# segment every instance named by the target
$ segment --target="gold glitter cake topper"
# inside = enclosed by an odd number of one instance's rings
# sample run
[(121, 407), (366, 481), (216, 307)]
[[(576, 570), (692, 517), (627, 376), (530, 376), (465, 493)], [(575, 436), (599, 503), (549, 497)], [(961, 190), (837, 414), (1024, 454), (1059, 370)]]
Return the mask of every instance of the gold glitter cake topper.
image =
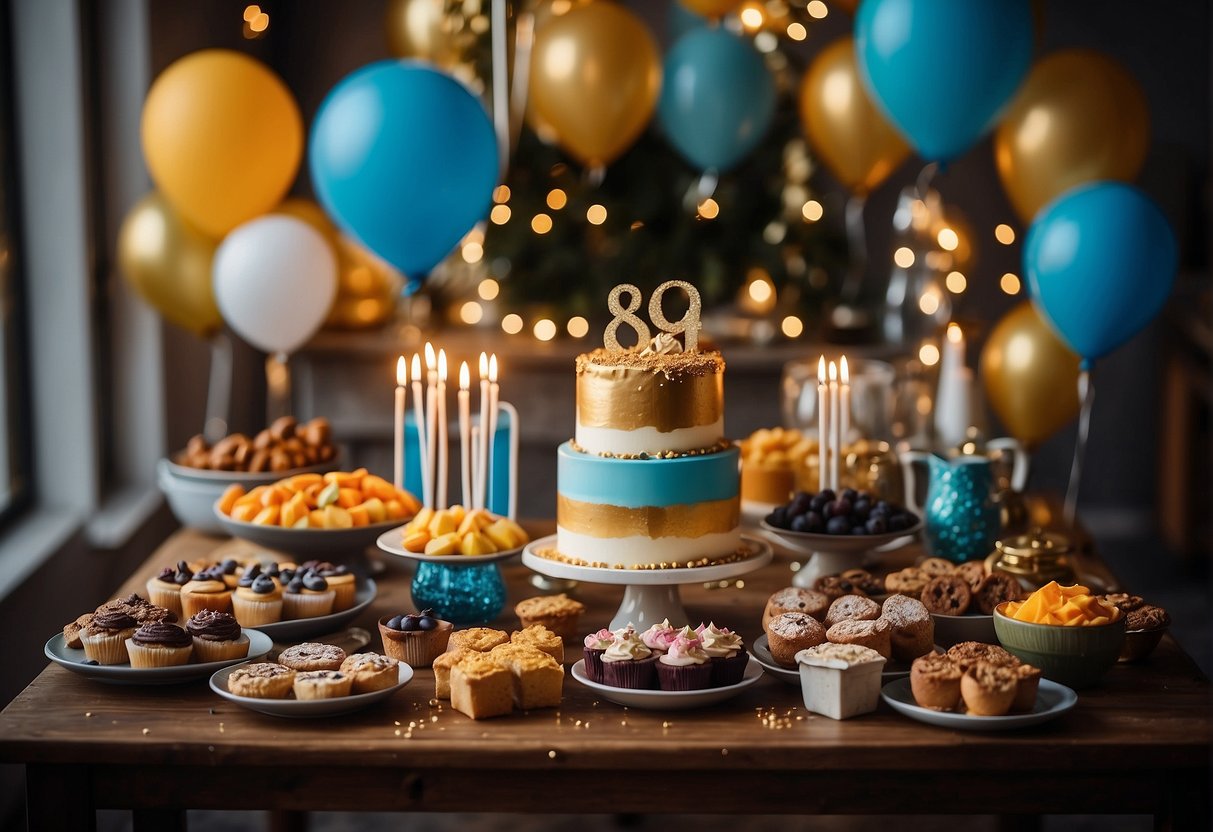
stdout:
[[(684, 333), (684, 352), (697, 352), (702, 305), (700, 296), (696, 288), (686, 281), (670, 280), (660, 285), (651, 296), (649, 306), (649, 316), (654, 325), (663, 332), (653, 341), (648, 325), (635, 314), (642, 304), (642, 292), (632, 284), (621, 284), (613, 288), (608, 297), (608, 309), (614, 316), (604, 331), (604, 345), (611, 350), (621, 350), (626, 349), (619, 344), (617, 334), (619, 325), (625, 323), (637, 333), (638, 339), (636, 349), (641, 350), (665, 352), (673, 351), (670, 344), (675, 334)], [(672, 287), (681, 288), (688, 296), (689, 306), (682, 318), (674, 322), (669, 321), (665, 316), (662, 304), (664, 293)], [(629, 296), (626, 309), (619, 299), (625, 293)]]

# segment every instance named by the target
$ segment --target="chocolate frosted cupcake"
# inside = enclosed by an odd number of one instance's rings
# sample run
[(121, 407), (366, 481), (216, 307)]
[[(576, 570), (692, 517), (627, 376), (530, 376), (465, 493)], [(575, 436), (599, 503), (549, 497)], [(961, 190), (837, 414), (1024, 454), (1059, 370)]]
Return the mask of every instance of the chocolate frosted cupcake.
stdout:
[(180, 597), (181, 588), (192, 578), (193, 573), (185, 561), (179, 561), (176, 567), (166, 567), (157, 575), (149, 580), (146, 586), (151, 603), (160, 607), (170, 610), (180, 618), (183, 613)]
[(657, 676), (660, 689), (666, 691), (689, 691), (706, 689), (712, 686), (713, 671), (710, 656), (704, 651), (701, 639), (689, 627), (681, 631), (676, 639), (671, 643), (667, 652), (659, 657), (657, 663)]
[(284, 603), (282, 589), (273, 578), (260, 572), (260, 567), (254, 565), (240, 577), (232, 599), (235, 617), (242, 625), (252, 627), (277, 622), (282, 619)]
[(283, 617), (288, 620), (311, 618), (328, 615), (332, 612), (335, 596), (335, 592), (330, 588), (326, 579), (315, 573), (299, 571), (295, 573), (285, 586), (283, 597)]
[(616, 633), (616, 638), (602, 653), (603, 675), (602, 683), (614, 687), (643, 690), (656, 688), (656, 670), (657, 656), (641, 639), (633, 630), (626, 630), (621, 633)]
[(740, 683), (742, 679), (749, 660), (748, 654), (744, 651), (744, 643), (740, 636), (726, 628), (716, 628), (713, 622), (706, 626), (701, 625), (695, 630), (701, 641), (704, 652), (709, 656), (712, 669), (712, 687), (721, 687)]
[(199, 662), (223, 661), (247, 657), (250, 645), (248, 636), (243, 633), (240, 625), (232, 615), (212, 610), (204, 610), (191, 617), (186, 623), (186, 632), (191, 636), (194, 652)]
[[(607, 629), (603, 628), (596, 633), (588, 635), (584, 638), (584, 666), (587, 677), (592, 681), (598, 683), (603, 683), (603, 667), (602, 656), (605, 651), (616, 639), (616, 634)], [(633, 636), (636, 631), (632, 630)]]
[(149, 622), (140, 626), (131, 637), (127, 639), (125, 644), (132, 668), (154, 668), (188, 664), (193, 650), (192, 639), (186, 631), (177, 625), (165, 622)]
[(130, 662), (126, 643), (139, 627), (137, 620), (128, 613), (120, 610), (110, 609), (102, 609), (93, 615), (92, 619), (80, 635), (84, 650), (87, 658), (101, 665), (116, 665)]

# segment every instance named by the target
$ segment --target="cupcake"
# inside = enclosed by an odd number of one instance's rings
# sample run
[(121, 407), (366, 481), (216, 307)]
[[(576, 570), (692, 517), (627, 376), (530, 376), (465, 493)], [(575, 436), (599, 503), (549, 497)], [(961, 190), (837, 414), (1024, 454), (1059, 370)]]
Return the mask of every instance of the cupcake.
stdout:
[(969, 713), (978, 716), (1001, 716), (1007, 714), (1015, 700), (1019, 682), (1017, 671), (1011, 667), (983, 662), (978, 662), (965, 671), (961, 679), (961, 696)]
[(604, 651), (601, 658), (603, 669), (602, 683), (613, 687), (644, 690), (656, 688), (656, 669), (657, 657), (633, 630), (628, 629), (616, 634), (616, 638)]
[(352, 677), (338, 670), (297, 671), (293, 681), (293, 691), (296, 699), (302, 701), (338, 698), (348, 696), (352, 686)]
[(194, 574), (190, 580), (180, 588), (180, 597), (183, 617), (188, 619), (203, 609), (210, 609), (230, 613), (232, 609), (232, 590), (228, 588), (220, 573), (210, 570), (205, 570)]
[(192, 578), (193, 573), (184, 561), (179, 561), (176, 567), (166, 567), (156, 576), (149, 580), (146, 587), (151, 604), (170, 610), (180, 618), (183, 614), (180, 597), (181, 588)]
[(895, 593), (885, 600), (881, 609), (881, 617), (892, 625), (891, 644), (893, 658), (905, 662), (909, 662), (932, 651), (934, 647), (934, 620), (920, 600)]
[(185, 628), (192, 640), (194, 653), (200, 663), (232, 660), (247, 657), (250, 647), (250, 640), (243, 632), (237, 620), (230, 614), (213, 610), (202, 610), (187, 620)]
[(259, 567), (254, 566), (239, 578), (239, 584), (233, 594), (232, 600), (235, 617), (242, 625), (251, 627), (278, 622), (282, 619), (284, 602), (282, 590), (270, 575), (260, 574)]
[(720, 687), (741, 683), (750, 657), (744, 652), (744, 643), (740, 636), (726, 628), (716, 628), (713, 622), (706, 626), (701, 624), (695, 631), (702, 643), (703, 650), (710, 658), (712, 670), (712, 687)]
[(954, 644), (946, 652), (947, 657), (958, 665), (963, 673), (979, 662), (984, 662), (997, 665), (1014, 666), (1021, 661), (999, 645), (971, 641)]
[(240, 565), (235, 559), (229, 558), (224, 560), (211, 569), (223, 580), (228, 588), (233, 590), (237, 587), (238, 581), (241, 576), (239, 571)]
[(133, 635), (140, 625), (135, 618), (123, 611), (104, 608), (93, 615), (91, 622), (85, 627), (80, 636), (87, 659), (102, 665), (117, 665), (129, 662), (126, 641)]
[(584, 638), (584, 666), (587, 677), (592, 681), (598, 683), (603, 683), (603, 667), (602, 656), (605, 651), (616, 639), (616, 635), (610, 630), (603, 628), (595, 633), (588, 635)]
[(298, 571), (285, 586), (283, 594), (283, 619), (290, 620), (319, 617), (331, 614), (335, 597), (335, 593), (324, 578), (315, 573)]
[(1043, 673), (1040, 669), (1025, 663), (1021, 663), (1012, 667), (1018, 678), (1018, 684), (1015, 697), (1010, 707), (1010, 711), (1022, 713), (1031, 712), (1035, 706), (1040, 680)]
[(666, 618), (659, 624), (654, 624), (640, 634), (641, 641), (653, 652), (657, 654), (665, 653), (678, 635), (678, 630), (672, 626)]
[(911, 666), (910, 681), (913, 698), (919, 706), (938, 711), (950, 711), (955, 710), (960, 701), (960, 683), (962, 672), (957, 664), (944, 655), (930, 653), (914, 660)]
[(437, 618), (428, 608), (419, 614), (397, 615), (379, 619), (379, 629), (385, 653), (390, 657), (414, 667), (430, 667), (436, 658), (447, 650), (453, 630), (453, 623)]
[(261, 699), (285, 699), (291, 690), (297, 672), (290, 668), (276, 663), (262, 662), (239, 666), (232, 671), (227, 680), (228, 691), (237, 696)]
[(193, 644), (190, 635), (179, 626), (165, 622), (150, 622), (142, 625), (127, 639), (125, 644), (129, 657), (131, 666), (135, 668), (152, 668), (173, 666), (187, 664), (193, 651)]
[(356, 584), (355, 577), (345, 565), (338, 566), (328, 562), (308, 561), (303, 564), (301, 568), (309, 569), (325, 579), (329, 587), (335, 592), (332, 612), (336, 613), (352, 608), (356, 603)]
[(679, 633), (665, 653), (658, 657), (656, 669), (660, 689), (666, 691), (686, 691), (699, 690), (711, 687), (713, 674), (711, 659), (704, 650), (700, 638), (688, 627)]

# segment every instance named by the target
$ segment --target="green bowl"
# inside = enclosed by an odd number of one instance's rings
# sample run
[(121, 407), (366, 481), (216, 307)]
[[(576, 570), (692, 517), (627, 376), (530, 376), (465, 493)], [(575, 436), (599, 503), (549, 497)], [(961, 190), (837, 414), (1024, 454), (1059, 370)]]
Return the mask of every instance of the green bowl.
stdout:
[(1094, 686), (1117, 661), (1125, 639), (1125, 616), (1107, 625), (1087, 626), (1072, 626), (1050, 625), (1022, 622), (1003, 614), (1004, 604), (995, 608), (993, 619), (995, 631), (1002, 646), (1023, 661), (1041, 669), (1043, 677), (1074, 688)]

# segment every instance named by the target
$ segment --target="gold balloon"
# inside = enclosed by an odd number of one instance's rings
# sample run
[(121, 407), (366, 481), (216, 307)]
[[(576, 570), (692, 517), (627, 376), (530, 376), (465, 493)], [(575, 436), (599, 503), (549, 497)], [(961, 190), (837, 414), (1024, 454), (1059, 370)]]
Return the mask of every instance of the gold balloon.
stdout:
[(586, 4), (594, 0), (530, 0), (524, 8), (534, 16), (534, 28), (536, 32), (552, 19), (563, 15), (578, 6)]
[(209, 335), (221, 327), (222, 319), (213, 295), (211, 266), (217, 243), (186, 224), (159, 193), (152, 192), (141, 199), (125, 217), (118, 235), (118, 260), (121, 272), (129, 285), (167, 320), (201, 337)]
[(403, 278), (397, 270), (342, 234), (319, 205), (309, 199), (291, 198), (283, 202), (274, 209), (274, 213), (289, 215), (306, 222), (321, 234), (331, 246), (337, 261), (338, 275), (338, 287), (337, 294), (325, 323), (326, 328), (347, 329), (361, 329), (380, 325), (393, 317)]
[(1030, 222), (1039, 209), (1067, 189), (1089, 181), (1111, 179), (1128, 181), (1135, 177), (1143, 162), (1149, 141), (1149, 118), (1145, 96), (1131, 75), (1111, 59), (1091, 50), (1071, 49), (1048, 55), (1035, 65), (995, 133), (995, 157), (1000, 177), (1016, 211), (1025, 222)]
[(656, 43), (644, 24), (629, 10), (610, 2), (598, 2), (580, 6), (552, 19), (537, 31), (531, 61), (530, 96), (538, 123), (551, 129), (562, 148), (588, 166), (605, 166), (629, 147), (646, 127), (657, 101), (661, 80), (660, 57)]
[(477, 38), (459, 9), (462, 3), (450, 4), (445, 0), (388, 0), (384, 24), (389, 49), (396, 57), (425, 59), (443, 68), (452, 68), (461, 63), (465, 51)]
[(716, 18), (733, 11), (742, 4), (742, 0), (675, 0), (692, 11), (709, 18)]
[(981, 374), (990, 404), (1010, 434), (1030, 449), (1074, 419), (1079, 410), (1077, 387), (1080, 360), (1057, 336), (1028, 300), (1010, 311), (993, 329), (983, 349), (981, 357)]
[(866, 194), (879, 185), (910, 154), (910, 148), (872, 103), (859, 77), (853, 39), (847, 35), (827, 47), (814, 59), (804, 76), (800, 89), (799, 106), (802, 125), (812, 146), (832, 172), (847, 188), (860, 195)]
[(185, 56), (166, 68), (154, 82), (145, 101), (140, 126), (145, 160), (158, 189), (187, 221), (209, 236), (220, 237), (238, 225), (266, 213), (286, 194), (297, 172), (304, 146), (304, 129), (299, 109), (283, 81), (263, 64), (239, 52), (211, 48)]

